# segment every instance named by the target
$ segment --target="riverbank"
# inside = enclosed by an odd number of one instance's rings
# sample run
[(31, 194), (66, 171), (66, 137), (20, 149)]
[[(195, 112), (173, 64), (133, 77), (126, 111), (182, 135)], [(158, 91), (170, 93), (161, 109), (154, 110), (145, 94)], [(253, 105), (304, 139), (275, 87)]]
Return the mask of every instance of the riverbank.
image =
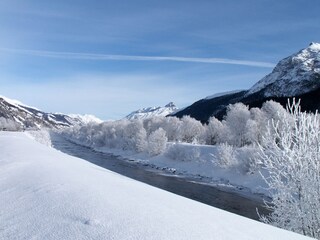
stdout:
[(253, 239), (309, 239), (303, 236), (254, 221), (161, 190), (120, 175), (78, 158), (72, 157), (40, 144), (29, 138), (23, 133), (16, 133), (0, 132), (0, 179), (0, 239), (13, 240), (18, 239), (120, 239), (204, 239), (244, 240)]
[(155, 156), (145, 152), (137, 153), (136, 151), (88, 145), (84, 142), (80, 142), (73, 138), (66, 138), (75, 143), (91, 148), (98, 152), (106, 153), (114, 155), (121, 159), (128, 160), (152, 169), (161, 170), (162, 174), (170, 174), (189, 179), (200, 183), (207, 184), (229, 191), (237, 193), (247, 197), (268, 200), (269, 193), (267, 185), (263, 178), (268, 176), (268, 173), (251, 164), (255, 162), (256, 155), (259, 150), (254, 147), (250, 147), (234, 148), (230, 146), (218, 145), (217, 146), (182, 143), (168, 143), (164, 152)]
[(259, 218), (255, 209), (259, 209), (259, 213), (266, 214), (270, 213), (264, 207), (263, 201), (265, 197), (264, 195), (253, 193), (248, 189), (237, 187), (223, 183), (214, 182), (209, 178), (178, 173), (169, 168), (160, 168), (142, 161), (138, 161), (108, 153), (95, 150), (70, 141), (58, 134), (52, 133), (50, 141), (53, 147), (67, 154), (81, 158), (102, 167), (134, 179), (151, 185), (174, 193), (212, 206), (256, 220), (260, 219)]

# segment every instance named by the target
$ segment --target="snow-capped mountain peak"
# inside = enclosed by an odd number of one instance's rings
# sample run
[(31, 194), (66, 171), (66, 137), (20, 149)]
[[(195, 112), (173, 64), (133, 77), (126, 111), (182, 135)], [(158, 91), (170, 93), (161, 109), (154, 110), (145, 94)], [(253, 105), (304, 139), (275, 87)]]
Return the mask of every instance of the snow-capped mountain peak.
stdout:
[(144, 108), (134, 111), (125, 117), (125, 118), (129, 120), (138, 119), (144, 119), (157, 116), (166, 116), (178, 110), (178, 109), (173, 102), (171, 102), (162, 107), (150, 107)]
[(8, 98), (2, 95), (0, 95), (0, 99), (2, 99), (11, 105), (19, 108), (31, 108), (37, 110), (38, 110), (41, 111), (35, 107), (27, 105), (23, 103), (18, 100)]
[(16, 100), (13, 100), (3, 96), (0, 96), (0, 129), (13, 130), (30, 129), (51, 128), (59, 128), (68, 127), (76, 125), (86, 124), (90, 122), (100, 123), (102, 121), (93, 116), (89, 115), (85, 115), (83, 116), (79, 115), (75, 116), (76, 115), (70, 116), (65, 114), (59, 113), (47, 113), (40, 110), (36, 108), (28, 106)]
[(172, 102), (171, 102), (166, 105), (164, 106), (167, 108), (176, 108), (175, 104)]
[(249, 95), (261, 91), (265, 97), (275, 96), (280, 97), (294, 96), (315, 90), (320, 87), (320, 44), (312, 42), (307, 48), (303, 49), (297, 53), (290, 56), (284, 59), (279, 62), (271, 73), (262, 79), (258, 82), (248, 91), (247, 95)]
[(309, 48), (313, 50), (318, 51), (320, 50), (320, 43), (311, 42), (309, 45)]
[(75, 120), (77, 124), (78, 123), (83, 124), (96, 123), (98, 124), (103, 122), (104, 121), (100, 119), (93, 115), (87, 114), (82, 115), (78, 114), (69, 114), (68, 116)]

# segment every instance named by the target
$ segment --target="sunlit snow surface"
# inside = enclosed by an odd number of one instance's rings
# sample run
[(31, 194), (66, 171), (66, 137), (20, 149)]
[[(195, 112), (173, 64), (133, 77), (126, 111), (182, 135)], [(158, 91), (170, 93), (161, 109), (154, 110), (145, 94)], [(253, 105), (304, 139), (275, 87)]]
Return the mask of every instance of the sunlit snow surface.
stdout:
[(258, 82), (251, 88), (247, 94), (248, 95), (259, 91), (265, 89), (264, 94), (266, 97), (271, 96), (293, 96), (305, 93), (313, 90), (319, 86), (320, 68), (320, 43), (311, 43), (308, 47), (280, 61), (271, 73), (266, 76)]
[(208, 100), (215, 98), (221, 97), (222, 96), (234, 94), (245, 90), (232, 90), (234, 91), (229, 91), (216, 93), (212, 95), (208, 96), (203, 99)]
[(153, 117), (158, 117), (162, 116), (164, 117), (177, 111), (178, 111), (178, 109), (175, 105), (175, 104), (171, 102), (169, 103), (163, 107), (149, 107), (137, 110), (131, 113), (125, 117), (125, 118), (129, 120), (140, 119), (145, 119)]
[(25, 110), (24, 106), (25, 107), (30, 108), (36, 109), (34, 110), (39, 110), (40, 112), (40, 110), (34, 107), (26, 105), (27, 104), (24, 104), (21, 102), (17, 100), (8, 98), (4, 96), (0, 95), (0, 98), (2, 98), (9, 103), (14, 106), (18, 108), (23, 108)]
[(220, 239), (243, 239), (247, 240), (254, 239), (306, 239), (305, 237), (251, 220), (184, 198), (127, 178), (94, 165), (78, 158), (72, 157), (40, 144), (23, 133), (0, 132), (0, 239)]
[(78, 122), (82, 123), (83, 124), (97, 123), (98, 124), (103, 122), (104, 121), (100, 119), (93, 115), (87, 114), (82, 115), (80, 114), (69, 114), (67, 115), (73, 119), (78, 120)]

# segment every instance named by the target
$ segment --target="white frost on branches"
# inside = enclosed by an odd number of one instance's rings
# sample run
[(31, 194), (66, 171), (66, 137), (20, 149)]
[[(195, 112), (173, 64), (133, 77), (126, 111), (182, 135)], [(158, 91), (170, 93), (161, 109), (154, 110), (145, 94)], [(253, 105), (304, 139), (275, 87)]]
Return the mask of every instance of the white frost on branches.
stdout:
[[(224, 120), (220, 121), (214, 117), (210, 118), (208, 123), (204, 124), (188, 116), (179, 119), (175, 117), (155, 117), (148, 119), (131, 121), (127, 120), (113, 121), (66, 129), (64, 133), (70, 138), (82, 144), (92, 147), (106, 147), (139, 152), (145, 152), (152, 156), (163, 154), (172, 160), (201, 162), (199, 149), (197, 145), (190, 147), (190, 143), (217, 145), (216, 150), (213, 154), (212, 161), (216, 167), (227, 169), (234, 169), (245, 174), (254, 174), (263, 168), (264, 178), (269, 187), (272, 202), (267, 205), (273, 212), (268, 216), (261, 216), (262, 220), (273, 225), (320, 239), (320, 119), (318, 114), (305, 113), (300, 110), (299, 103), (290, 105), (286, 111), (279, 103), (272, 101), (265, 102), (261, 109), (255, 108), (250, 109), (243, 104), (239, 103), (229, 106)], [(257, 153), (259, 146), (261, 154)]]
[(164, 152), (166, 148), (167, 139), (166, 134), (166, 133), (161, 127), (150, 134), (148, 138), (148, 153), (151, 155), (158, 155)]
[(265, 178), (272, 196), (272, 202), (266, 205), (273, 211), (270, 215), (260, 217), (264, 222), (306, 235), (320, 239), (320, 139), (320, 126), (319, 115), (302, 112), (298, 103), (294, 103), (288, 107), (288, 114), (280, 113), (278, 118), (282, 119), (281, 126), (275, 121), (268, 125), (266, 134), (260, 147), (261, 151), (260, 158), (264, 167), (271, 174)]

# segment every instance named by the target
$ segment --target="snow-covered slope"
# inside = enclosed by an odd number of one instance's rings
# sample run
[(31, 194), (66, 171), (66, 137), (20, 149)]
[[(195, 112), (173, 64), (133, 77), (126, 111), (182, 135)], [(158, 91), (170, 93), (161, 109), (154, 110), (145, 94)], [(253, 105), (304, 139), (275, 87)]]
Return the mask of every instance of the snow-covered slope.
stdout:
[(308, 47), (280, 61), (271, 73), (262, 79), (258, 82), (251, 88), (247, 94), (248, 95), (252, 94), (256, 92), (262, 91), (265, 97), (276, 96), (278, 97), (287, 96), (285, 97), (299, 95), (305, 93), (318, 89), (320, 86), (320, 43), (311, 43)]
[(83, 115), (85, 116), (77, 115), (69, 115), (57, 113), (46, 113), (36, 108), (28, 106), (16, 100), (14, 100), (1, 96), (0, 97), (0, 117), (1, 117), (12, 122), (20, 129), (24, 129), (28, 128), (39, 129), (44, 127), (51, 128), (59, 128), (72, 126), (78, 124), (84, 124), (89, 121), (100, 122), (102, 121), (90, 115)]
[(208, 100), (224, 96), (233, 94), (238, 93), (243, 91), (245, 90), (235, 90), (231, 91), (223, 92), (216, 93), (212, 95), (205, 97), (204, 100)]
[(44, 239), (48, 240), (69, 239), (168, 239), (216, 239), (223, 240), (230, 239), (247, 240), (280, 239), (284, 240), (307, 239), (306, 237), (270, 226), (248, 219), (181, 197), (122, 176), (80, 159), (69, 156), (40, 144), (36, 142), (23, 133), (0, 132), (0, 193), (0, 239)]
[(93, 115), (87, 114), (82, 115), (78, 114), (68, 114), (69, 117), (72, 118), (76, 125), (77, 124), (85, 124), (94, 123), (98, 124), (103, 122), (104, 121), (100, 119)]
[(178, 109), (175, 105), (175, 104), (171, 102), (169, 103), (163, 107), (151, 107), (140, 109), (131, 113), (124, 118), (126, 118), (130, 120), (137, 119), (144, 119), (152, 117), (161, 116), (166, 116), (172, 113), (177, 111)]

